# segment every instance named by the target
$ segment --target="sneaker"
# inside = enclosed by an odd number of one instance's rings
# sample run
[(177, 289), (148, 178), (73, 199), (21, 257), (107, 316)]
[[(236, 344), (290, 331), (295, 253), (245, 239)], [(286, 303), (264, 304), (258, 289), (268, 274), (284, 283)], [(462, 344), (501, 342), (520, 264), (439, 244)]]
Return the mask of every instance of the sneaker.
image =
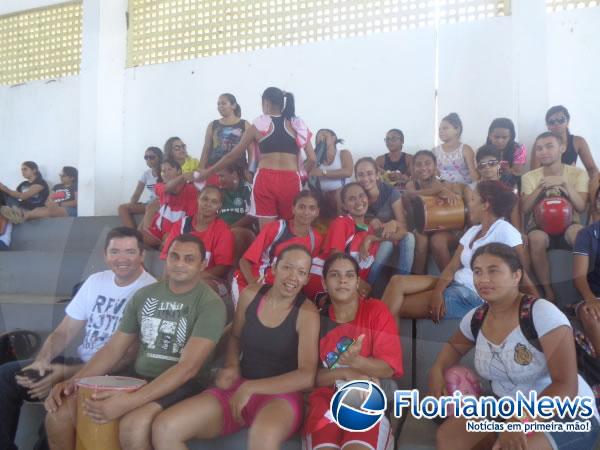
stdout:
[(2, 206), (0, 209), (0, 215), (7, 219), (10, 223), (15, 224), (19, 224), (23, 222), (23, 215), (19, 208), (15, 207), (12, 208), (8, 206)]
[(12, 206), (12, 210), (13, 210), (16, 222), (13, 223), (18, 224), (25, 222), (24, 221), (24, 210), (20, 208), (17, 206)]

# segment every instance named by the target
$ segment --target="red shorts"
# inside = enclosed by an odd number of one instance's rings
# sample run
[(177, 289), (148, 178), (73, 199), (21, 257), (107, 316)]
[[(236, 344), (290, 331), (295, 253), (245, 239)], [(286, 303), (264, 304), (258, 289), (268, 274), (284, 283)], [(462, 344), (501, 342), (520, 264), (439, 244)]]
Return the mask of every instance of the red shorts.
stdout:
[(229, 402), (239, 387), (245, 380), (239, 378), (230, 388), (225, 390), (217, 388), (212, 388), (205, 391), (217, 398), (221, 405), (223, 413), (223, 423), (222, 436), (232, 434), (242, 429), (242, 428), (251, 426), (254, 420), (262, 408), (272, 400), (281, 399), (286, 400), (290, 405), (295, 415), (294, 422), (288, 437), (293, 436), (299, 429), (302, 423), (303, 417), (303, 397), (301, 393), (297, 392), (271, 395), (267, 394), (255, 394), (251, 396), (248, 402), (242, 411), (243, 424), (239, 423), (233, 418)]
[(153, 220), (151, 226), (147, 230), (151, 235), (155, 237), (159, 240), (162, 241), (164, 237), (168, 235), (170, 230), (173, 224), (167, 220), (162, 219), (161, 227), (159, 228), (157, 224), (159, 218), (158, 213)]
[(302, 188), (300, 176), (298, 172), (287, 170), (264, 169), (260, 168), (255, 174), (252, 192), (250, 215), (259, 218), (282, 218), (287, 220), (292, 219), (293, 215), (292, 209), (293, 205), (293, 201)]
[(321, 447), (328, 447), (342, 449), (348, 444), (360, 444), (370, 449), (377, 450), (385, 450), (393, 448), (393, 440), (390, 429), (389, 421), (384, 417), (380, 422), (368, 431), (360, 432), (350, 432), (338, 427), (335, 423), (329, 422), (315, 431), (307, 435), (303, 439), (303, 450), (310, 450), (317, 449)]

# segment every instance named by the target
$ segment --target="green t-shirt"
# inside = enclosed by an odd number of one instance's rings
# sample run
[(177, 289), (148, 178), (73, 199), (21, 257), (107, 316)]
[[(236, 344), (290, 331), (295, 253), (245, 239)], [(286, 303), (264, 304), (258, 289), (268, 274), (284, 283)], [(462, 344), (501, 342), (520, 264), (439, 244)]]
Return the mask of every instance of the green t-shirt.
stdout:
[(249, 212), (251, 200), (251, 193), (252, 189), (250, 184), (246, 182), (242, 182), (236, 191), (222, 190), (223, 200), (222, 206), (219, 213), (219, 217), (229, 225), (231, 225), (239, 220)]
[[(155, 378), (178, 362), (183, 348), (191, 336), (205, 338), (217, 343), (222, 335), (226, 319), (226, 310), (223, 302), (213, 290), (202, 282), (186, 294), (175, 294), (170, 291), (166, 281), (161, 281), (145, 287), (136, 292), (127, 305), (119, 325), (119, 330), (128, 334), (137, 334), (140, 338), (140, 346), (135, 363), (135, 371), (144, 377)], [(198, 377), (201, 381), (205, 380), (209, 364), (205, 364)]]

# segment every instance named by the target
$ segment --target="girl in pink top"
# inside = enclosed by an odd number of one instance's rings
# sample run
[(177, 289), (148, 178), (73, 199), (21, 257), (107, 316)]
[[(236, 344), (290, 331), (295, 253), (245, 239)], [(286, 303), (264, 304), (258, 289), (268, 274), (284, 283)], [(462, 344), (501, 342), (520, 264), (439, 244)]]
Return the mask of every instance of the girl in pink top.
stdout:
[(442, 142), (442, 144), (432, 149), (437, 159), (437, 166), (442, 180), (469, 185), (478, 179), (478, 175), (475, 164), (474, 151), (470, 146), (463, 144), (460, 140), (463, 129), (462, 123), (457, 113), (451, 113), (442, 119), (439, 128), (439, 137)]

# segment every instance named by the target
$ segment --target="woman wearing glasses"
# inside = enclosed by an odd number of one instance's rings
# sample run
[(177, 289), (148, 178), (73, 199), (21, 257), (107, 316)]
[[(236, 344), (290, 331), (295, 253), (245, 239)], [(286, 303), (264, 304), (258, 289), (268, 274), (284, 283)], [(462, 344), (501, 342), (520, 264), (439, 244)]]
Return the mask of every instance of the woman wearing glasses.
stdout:
[(377, 165), (382, 170), (383, 180), (404, 190), (405, 185), (410, 179), (412, 167), (412, 156), (402, 151), (404, 142), (404, 135), (402, 131), (398, 129), (390, 129), (387, 133), (384, 141), (389, 152), (376, 158)]
[[(591, 152), (586, 140), (582, 137), (571, 134), (569, 129), (570, 119), (570, 115), (566, 107), (560, 105), (551, 107), (547, 112), (545, 119), (548, 130), (560, 135), (567, 147), (566, 151), (562, 155), (561, 160), (563, 164), (572, 165), (576, 164), (578, 157), (580, 157), (582, 162), (591, 178), (598, 173), (598, 169), (595, 163)], [(532, 170), (540, 167), (540, 163), (535, 156), (532, 162)]]
[[(446, 390), (445, 372), (475, 347), (475, 368), (481, 377), (491, 381), (492, 393), (497, 397), (514, 397), (519, 390), (526, 396), (532, 391), (536, 391), (539, 397), (544, 396), (565, 398), (578, 396), (595, 398), (591, 388), (577, 372), (576, 350), (570, 324), (566, 316), (552, 303), (544, 299), (529, 298), (518, 290), (524, 273), (518, 255), (515, 250), (504, 244), (492, 243), (478, 248), (470, 262), (475, 288), (486, 303), (486, 307), (470, 310), (461, 321), (459, 329), (443, 347), (429, 373), (429, 388), (433, 396), (453, 395)], [(479, 433), (467, 432), (465, 417), (448, 417), (437, 431), (437, 450), (475, 448), (557, 450), (595, 448), (600, 432), (598, 413), (593, 401), (591, 405), (590, 431), (584, 432), (538, 432), (525, 434), (521, 432)], [(514, 417), (506, 420), (512, 422), (543, 421), (540, 417)], [(587, 419), (565, 416), (563, 420), (557, 415), (547, 420), (562, 422)]]
[(183, 401), (162, 413), (153, 424), (153, 445), (156, 450), (167, 450), (185, 448), (185, 442), (191, 438), (210, 439), (235, 433), (243, 428), (249, 428), (249, 441), (247, 447), (252, 450), (276, 450), (299, 429), (303, 419), (303, 391), (313, 387), (318, 358), (319, 317), (316, 307), (300, 292), (308, 280), (311, 263), (310, 253), (303, 246), (293, 245), (282, 251), (274, 268), (274, 285), (250, 286), (241, 294), (226, 352), (224, 368), (217, 373), (215, 388)]
[(399, 335), (395, 320), (382, 302), (378, 300), (361, 298), (358, 290), (359, 278), (359, 268), (357, 262), (351, 257), (342, 253), (335, 253), (326, 260), (323, 269), (323, 276), (330, 302), (321, 311), (321, 326), (319, 346), (319, 355), (322, 367), (317, 371), (316, 386), (309, 398), (309, 408), (304, 428), (304, 448), (308, 450), (318, 449), (337, 449), (352, 445), (352, 449), (386, 449), (391, 439), (389, 422), (385, 417), (373, 428), (364, 432), (351, 432), (343, 430), (334, 423), (328, 413), (331, 399), (337, 387), (348, 381), (398, 378), (403, 375), (402, 352)]
[[(144, 222), (145, 224), (147, 215), (149, 220), (155, 212), (158, 205), (158, 201), (155, 192), (155, 185), (160, 179), (160, 174), (163, 157), (162, 151), (157, 147), (148, 147), (145, 152), (144, 158), (148, 168), (142, 175), (138, 182), (135, 190), (131, 197), (130, 202), (119, 206), (118, 212), (122, 222), (125, 226), (132, 228), (136, 228), (135, 222), (133, 215), (140, 214), (144, 214)], [(140, 198), (145, 188), (148, 192), (148, 197), (145, 203), (140, 202)]]

